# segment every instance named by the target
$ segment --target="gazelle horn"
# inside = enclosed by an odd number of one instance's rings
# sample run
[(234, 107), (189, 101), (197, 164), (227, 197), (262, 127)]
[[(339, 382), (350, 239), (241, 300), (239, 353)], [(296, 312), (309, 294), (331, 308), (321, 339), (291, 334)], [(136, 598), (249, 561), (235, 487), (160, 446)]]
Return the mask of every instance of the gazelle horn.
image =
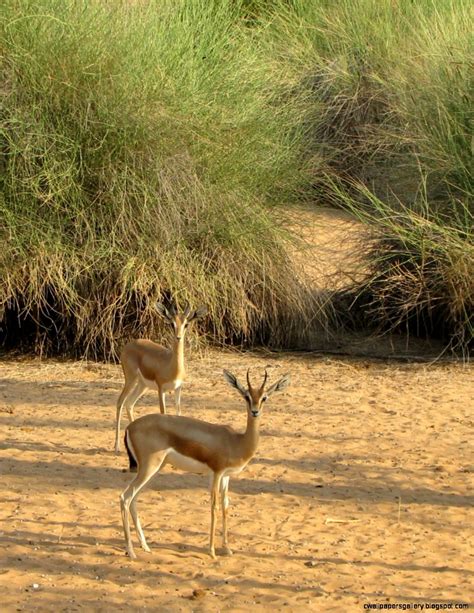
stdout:
[(249, 368), (247, 371), (247, 382), (249, 390), (253, 389), (250, 381), (249, 374)]

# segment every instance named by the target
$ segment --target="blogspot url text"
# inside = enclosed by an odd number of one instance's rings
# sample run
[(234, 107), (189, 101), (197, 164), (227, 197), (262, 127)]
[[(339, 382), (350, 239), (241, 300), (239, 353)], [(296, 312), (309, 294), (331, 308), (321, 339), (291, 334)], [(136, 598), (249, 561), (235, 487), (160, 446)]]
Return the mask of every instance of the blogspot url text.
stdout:
[(451, 602), (453, 603), (367, 603), (363, 605), (364, 610), (406, 611), (450, 611), (469, 610), (469, 603), (457, 603)]

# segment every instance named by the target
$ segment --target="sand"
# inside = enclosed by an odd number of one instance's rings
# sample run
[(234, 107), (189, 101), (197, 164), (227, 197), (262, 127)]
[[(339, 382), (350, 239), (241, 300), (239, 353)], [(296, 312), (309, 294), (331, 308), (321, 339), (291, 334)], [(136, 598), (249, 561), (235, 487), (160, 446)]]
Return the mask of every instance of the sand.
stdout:
[[(417, 365), (299, 355), (242, 354), (215, 350), (188, 358), (188, 376), (183, 393), (183, 414), (244, 429), (246, 409), (241, 398), (225, 382), (220, 371), (224, 366), (243, 378), (249, 366), (256, 379), (267, 365), (272, 381), (289, 370), (293, 379), (290, 388), (270, 399), (263, 415), (261, 442), (256, 456), (240, 476), (230, 480), (230, 542), (235, 555), (211, 560), (207, 554), (210, 509), (206, 478), (166, 468), (140, 496), (139, 510), (152, 553), (142, 552), (134, 535), (138, 560), (132, 561), (125, 556), (118, 495), (130, 481), (125, 454), (113, 454), (115, 403), (123, 383), (120, 366), (80, 362), (5, 360), (0, 362), (0, 464), (1, 476), (0, 573), (1, 611), (307, 611), (341, 612), (364, 611), (367, 604), (444, 604), (473, 601), (472, 492), (474, 465), (472, 441), (473, 368), (460, 365)], [(137, 416), (158, 410), (157, 394), (150, 391), (137, 404)]]

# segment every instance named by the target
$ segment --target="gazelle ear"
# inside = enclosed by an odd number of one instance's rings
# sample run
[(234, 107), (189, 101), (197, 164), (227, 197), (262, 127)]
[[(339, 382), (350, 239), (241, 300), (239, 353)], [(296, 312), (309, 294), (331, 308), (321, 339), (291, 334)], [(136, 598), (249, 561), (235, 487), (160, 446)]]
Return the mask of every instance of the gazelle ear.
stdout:
[(157, 302), (155, 306), (156, 309), (159, 314), (164, 318), (170, 321), (172, 320), (172, 316), (168, 310), (161, 302)]
[(282, 378), (272, 385), (271, 385), (269, 389), (267, 390), (266, 395), (269, 396), (275, 392), (278, 392), (284, 390), (289, 385), (290, 381), (290, 377), (289, 372), (282, 377)]
[(188, 321), (191, 321), (196, 319), (200, 319), (202, 318), (207, 314), (208, 310), (206, 306), (202, 305), (203, 306), (198, 307), (194, 312), (188, 319)]
[(239, 391), (239, 392), (242, 396), (246, 396), (247, 395), (247, 391), (240, 383), (234, 375), (228, 371), (224, 369), (223, 372), (225, 380), (226, 380), (231, 387), (233, 387)]

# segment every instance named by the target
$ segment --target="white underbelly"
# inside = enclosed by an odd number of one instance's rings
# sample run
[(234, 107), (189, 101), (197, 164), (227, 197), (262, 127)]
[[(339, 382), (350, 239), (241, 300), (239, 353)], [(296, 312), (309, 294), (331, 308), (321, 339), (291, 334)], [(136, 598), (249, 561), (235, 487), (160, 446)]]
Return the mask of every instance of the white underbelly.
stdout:
[(228, 476), (232, 476), (237, 475), (243, 471), (246, 466), (247, 466), (248, 462), (246, 462), (246, 463), (237, 467), (231, 467), (224, 470), (223, 476), (227, 477)]
[(209, 468), (206, 464), (184, 455), (183, 455), (171, 448), (168, 452), (166, 458), (165, 462), (170, 464), (177, 468), (186, 472), (201, 474), (206, 474), (211, 472)]
[[(183, 381), (179, 379), (167, 383), (162, 386), (163, 392), (169, 392), (174, 391), (182, 385)], [(157, 384), (155, 380), (151, 380), (147, 379), (140, 375), (143, 382), (147, 388), (157, 389)]]
[(173, 391), (179, 388), (182, 384), (182, 380), (178, 379), (175, 380), (171, 382), (167, 383), (165, 383), (162, 387), (162, 389), (167, 392), (169, 391)]

